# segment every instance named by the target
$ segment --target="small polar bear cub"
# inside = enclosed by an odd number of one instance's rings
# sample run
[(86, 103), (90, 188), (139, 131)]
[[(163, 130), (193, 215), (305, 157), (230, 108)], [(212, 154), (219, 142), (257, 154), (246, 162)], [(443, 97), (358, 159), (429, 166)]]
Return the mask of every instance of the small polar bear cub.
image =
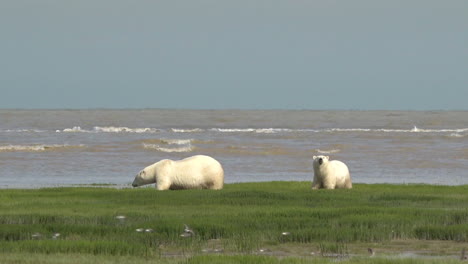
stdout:
[(332, 160), (330, 161), (328, 156), (314, 156), (313, 159), (314, 177), (312, 185), (312, 189), (320, 189), (318, 188), (331, 189), (344, 188), (351, 189), (352, 185), (349, 171), (347, 166), (343, 162), (336, 160)]
[(149, 184), (156, 183), (156, 189), (161, 190), (199, 189), (222, 189), (224, 182), (224, 172), (222, 166), (218, 161), (211, 157), (203, 155), (196, 155), (182, 160), (172, 161), (174, 160), (164, 159), (149, 166), (140, 171), (135, 177), (135, 178), (131, 186), (136, 187)]

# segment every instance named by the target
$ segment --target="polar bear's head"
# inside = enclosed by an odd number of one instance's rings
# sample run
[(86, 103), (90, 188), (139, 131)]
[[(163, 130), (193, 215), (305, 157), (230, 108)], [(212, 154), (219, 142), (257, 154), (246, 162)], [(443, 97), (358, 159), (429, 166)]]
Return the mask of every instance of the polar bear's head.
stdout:
[(147, 167), (142, 170), (136, 175), (134, 180), (132, 184), (133, 187), (136, 187), (144, 185), (151, 184), (156, 182), (155, 172), (155, 168), (154, 168), (156, 164), (154, 164)]
[(324, 164), (328, 163), (329, 159), (329, 156), (325, 156), (322, 155), (318, 156), (314, 156), (313, 158), (314, 162), (312, 163), (314, 163), (314, 167), (316, 166), (318, 167)]

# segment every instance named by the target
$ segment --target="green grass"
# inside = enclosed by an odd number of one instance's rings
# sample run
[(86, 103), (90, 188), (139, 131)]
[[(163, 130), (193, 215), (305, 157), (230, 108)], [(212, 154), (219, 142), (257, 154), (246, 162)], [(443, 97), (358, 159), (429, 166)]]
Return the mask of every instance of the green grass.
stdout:
[(204, 264), (208, 263), (213, 264), (236, 264), (240, 263), (245, 264), (331, 264), (335, 263), (346, 264), (440, 264), (438, 263), (451, 264), (460, 263), (460, 260), (454, 259), (425, 259), (403, 258), (346, 258), (342, 259), (328, 258), (319, 258), (279, 257), (269, 256), (243, 255), (234, 255), (230, 256), (218, 255), (202, 255), (191, 257), (186, 259), (170, 258), (146, 258), (127, 256), (97, 256), (93, 255), (75, 254), (70, 255), (60, 254), (51, 255), (47, 254), (19, 255), (6, 254), (1, 255), (0, 263), (48, 264), (61, 264), (65, 263), (76, 264), (80, 264), (84, 263), (91, 264), (111, 264), (115, 263), (124, 264), (147, 264), (151, 263), (166, 264)]
[[(29, 190), (0, 190), (0, 255), (8, 256), (9, 262), (18, 263), (36, 260), (40, 263), (53, 263), (52, 255), (71, 263), (80, 258), (66, 258), (70, 256), (98, 259), (102, 263), (118, 258), (134, 263), (142, 263), (155, 258), (164, 263), (292, 263), (313, 263), (318, 260), (346, 257), (345, 263), (367, 263), (367, 247), (377, 248), (380, 264), (403, 252), (413, 252), (424, 255), (440, 255), (446, 259), (454, 259), (463, 247), (468, 247), (468, 186), (398, 185), (375, 184), (371, 185), (355, 184), (353, 190), (325, 190), (311, 191), (309, 182), (268, 182), (256, 183), (228, 184), (222, 191), (197, 190), (175, 191), (157, 191), (151, 188), (129, 189), (97, 188), (52, 188)], [(193, 237), (185, 238), (180, 236), (186, 223), (196, 232)], [(437, 263), (437, 259), (420, 259), (408, 262), (404, 258), (395, 263)], [(135, 232), (139, 228), (152, 228), (154, 232)], [(119, 215), (126, 216), (125, 220), (115, 219)], [(40, 261), (41, 256), (49, 256), (48, 260)], [(54, 233), (61, 234), (53, 240)], [(281, 232), (290, 232), (284, 237)]]

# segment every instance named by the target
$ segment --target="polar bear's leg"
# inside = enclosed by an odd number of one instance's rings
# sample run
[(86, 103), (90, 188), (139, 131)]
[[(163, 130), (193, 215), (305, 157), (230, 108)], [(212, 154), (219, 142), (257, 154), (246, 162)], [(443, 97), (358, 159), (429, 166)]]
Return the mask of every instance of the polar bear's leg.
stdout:
[(313, 181), (312, 185), (312, 189), (318, 189), (322, 187), (320, 182), (318, 181)]
[(310, 188), (315, 189), (319, 189), (323, 187), (322, 185), (322, 181), (320, 179), (316, 174), (315, 172), (314, 175), (312, 183), (312, 187)]
[(156, 189), (159, 190), (169, 190), (171, 185), (172, 184), (168, 181), (158, 181), (156, 184)]
[(351, 189), (352, 187), (352, 183), (350, 177), (348, 176), (345, 180), (344, 188)]
[(335, 189), (336, 185), (336, 179), (331, 179), (330, 177), (328, 178), (323, 179), (323, 188), (326, 189)]
[(223, 182), (217, 181), (216, 181), (211, 185), (210, 185), (209, 189), (219, 190), (223, 188)]

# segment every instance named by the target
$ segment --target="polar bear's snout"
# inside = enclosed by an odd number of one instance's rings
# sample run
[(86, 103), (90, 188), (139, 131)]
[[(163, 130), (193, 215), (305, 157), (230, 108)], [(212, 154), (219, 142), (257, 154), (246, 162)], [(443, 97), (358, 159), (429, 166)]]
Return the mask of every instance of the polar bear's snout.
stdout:
[(323, 163), (323, 158), (319, 158), (318, 161), (318, 162), (321, 166)]
[(138, 175), (137, 175), (132, 183), (132, 187), (138, 187), (137, 180)]
[(318, 166), (320, 166), (328, 162), (329, 158), (328, 156), (314, 156), (313, 158), (315, 163), (316, 161), (318, 164)]
[(147, 176), (145, 170), (142, 170), (136, 175), (132, 184), (133, 187), (138, 187), (151, 182), (151, 176), (149, 180)]

